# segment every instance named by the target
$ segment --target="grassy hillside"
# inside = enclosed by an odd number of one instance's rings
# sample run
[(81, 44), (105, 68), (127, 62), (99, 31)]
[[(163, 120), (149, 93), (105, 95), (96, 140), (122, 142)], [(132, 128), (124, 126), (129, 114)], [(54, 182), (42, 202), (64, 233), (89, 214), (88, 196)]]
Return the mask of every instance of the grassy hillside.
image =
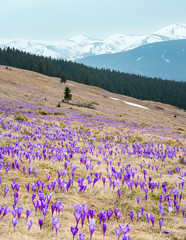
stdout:
[[(74, 239), (83, 239), (79, 233), (85, 234), (85, 240), (90, 239), (90, 230), (95, 228), (91, 240), (103, 239), (103, 226), (106, 227), (105, 240), (128, 239), (122, 235), (122, 230), (132, 239), (176, 239), (185, 240), (186, 196), (185, 184), (186, 174), (186, 128), (185, 124), (186, 114), (183, 110), (161, 103), (139, 100), (124, 96), (111, 93), (102, 89), (88, 86), (70, 81), (65, 84), (60, 84), (60, 79), (52, 78), (33, 72), (10, 67), (0, 66), (0, 73), (0, 207), (0, 239), (73, 239), (71, 228), (76, 226), (76, 218), (80, 217), (78, 225), (78, 231)], [(67, 85), (72, 90), (72, 102), (62, 103), (64, 89)], [(120, 238), (116, 235), (116, 230), (122, 228)], [(163, 220), (161, 232), (159, 226), (159, 219)], [(28, 226), (24, 223), (33, 224), (28, 233)], [(26, 215), (28, 208), (31, 212), (27, 219)], [(52, 218), (55, 218), (57, 223), (52, 225)], [(43, 221), (41, 229), (38, 220)], [(55, 107), (60, 101), (61, 107)], [(129, 226), (128, 231), (122, 225)], [(92, 212), (95, 223), (91, 219)], [(133, 212), (133, 222), (130, 220)], [(84, 223), (82, 227), (82, 218)]]
[(176, 106), (183, 109), (186, 109), (186, 82), (178, 82), (167, 80), (163, 80), (159, 78), (150, 78), (138, 75), (133, 74), (121, 73), (117, 71), (112, 71), (108, 69), (98, 69), (90, 67), (85, 66), (85, 65), (63, 60), (47, 58), (31, 54), (14, 49), (6, 48), (8, 49), (0, 49), (0, 64), (34, 71), (50, 76), (55, 77), (61, 77), (66, 75), (67, 79), (70, 79), (76, 82), (99, 87), (111, 92), (129, 96), (137, 99), (153, 101), (160, 102)]

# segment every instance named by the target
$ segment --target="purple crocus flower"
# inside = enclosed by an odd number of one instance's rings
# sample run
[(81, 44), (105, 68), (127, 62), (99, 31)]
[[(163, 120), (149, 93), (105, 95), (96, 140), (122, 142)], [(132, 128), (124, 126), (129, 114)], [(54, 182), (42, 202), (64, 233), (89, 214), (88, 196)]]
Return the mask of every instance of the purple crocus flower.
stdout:
[(163, 222), (163, 218), (160, 218), (159, 220), (159, 224), (160, 232), (162, 227)]
[(81, 223), (82, 227), (83, 228), (84, 221), (85, 221), (86, 214), (87, 213), (83, 212), (81, 214), (81, 219), (82, 225)]
[(57, 236), (57, 232), (61, 225), (61, 223), (59, 223), (55, 225), (56, 233), (56, 238)]
[(17, 226), (18, 220), (17, 218), (13, 218), (12, 221), (12, 223), (14, 228), (13, 232), (15, 229), (16, 224)]
[(56, 218), (52, 218), (52, 231), (53, 231), (55, 227), (58, 222), (58, 219)]
[(92, 224), (90, 225), (89, 225), (90, 239), (91, 240), (92, 238), (92, 236), (95, 230), (95, 226), (96, 225)]
[(43, 219), (39, 219), (39, 223), (40, 229), (41, 230), (43, 223)]
[(74, 213), (74, 214), (76, 221), (76, 226), (78, 226), (79, 221), (81, 218), (81, 213), (77, 212)]
[(130, 212), (131, 223), (133, 224), (133, 211)]
[(78, 231), (78, 227), (77, 226), (75, 227), (71, 227), (71, 231), (73, 235), (73, 240), (74, 240), (74, 238)]
[(33, 224), (32, 220), (30, 220), (25, 223), (28, 227), (28, 232), (29, 232)]
[(28, 220), (29, 215), (31, 214), (31, 210), (29, 209), (27, 209), (26, 212), (26, 219)]
[(124, 234), (128, 233), (130, 230), (131, 229), (128, 224), (125, 226), (123, 224), (118, 226), (120, 227), (120, 228), (123, 233)]
[(0, 216), (2, 212), (3, 212), (4, 208), (3, 206), (0, 206)]
[[(7, 205), (4, 209), (4, 212), (0, 220), (3, 220), (1, 219), (11, 211), (8, 207)], [(1, 209), (2, 211), (2, 208)]]
[(177, 213), (180, 207), (179, 205), (174, 206), (176, 207), (176, 208)]
[(107, 214), (108, 222), (113, 213), (113, 211), (111, 211), (107, 210)]
[(141, 216), (141, 212), (137, 212), (137, 220), (138, 222)]
[(139, 204), (140, 199), (141, 198), (137, 196), (136, 199), (137, 200), (137, 204)]
[(185, 208), (181, 209), (181, 211), (184, 218), (185, 213), (185, 209), (183, 209)]
[(23, 209), (22, 205), (21, 207), (20, 205), (17, 209), (18, 219), (20, 219)]
[(15, 209), (13, 209), (12, 212), (13, 217), (15, 218), (17, 214), (17, 210)]
[(143, 206), (141, 209), (141, 213), (143, 217), (144, 208)]
[(152, 224), (154, 228), (155, 217), (151, 216), (150, 219), (152, 223)]
[(151, 214), (150, 213), (146, 213), (146, 216), (148, 223), (149, 226), (150, 217), (151, 219)]
[(102, 177), (102, 181), (105, 189), (105, 186), (106, 178), (104, 177)]
[(45, 219), (47, 212), (47, 208), (45, 207), (41, 210), (43, 211), (44, 219)]
[(164, 212), (165, 212), (163, 208), (161, 208), (160, 211), (160, 213), (163, 219)]
[(123, 191), (118, 189), (118, 192), (117, 190), (119, 197), (119, 199)]
[(5, 187), (4, 190), (4, 197), (5, 199), (6, 195), (9, 191), (9, 189)]
[(119, 240), (121, 232), (121, 228), (117, 229), (115, 229), (115, 233), (117, 234), (118, 240)]
[(28, 192), (29, 192), (30, 186), (29, 184), (25, 184), (26, 187)]
[(84, 240), (85, 236), (85, 234), (81, 233), (79, 233), (78, 236), (79, 240)]
[(107, 227), (106, 223), (103, 223), (103, 240), (104, 240), (105, 235)]
[(38, 170), (35, 170), (34, 175), (35, 178), (38, 172)]

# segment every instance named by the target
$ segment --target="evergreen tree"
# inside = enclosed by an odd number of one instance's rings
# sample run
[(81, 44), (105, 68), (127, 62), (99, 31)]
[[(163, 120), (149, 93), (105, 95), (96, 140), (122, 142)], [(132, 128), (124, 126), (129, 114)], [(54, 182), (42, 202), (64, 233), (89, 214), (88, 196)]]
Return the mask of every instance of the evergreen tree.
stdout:
[(63, 73), (61, 77), (60, 83), (61, 82), (62, 83), (66, 83), (67, 79), (66, 75)]
[(66, 87), (64, 93), (64, 100), (71, 100), (72, 98), (72, 96), (70, 88)]

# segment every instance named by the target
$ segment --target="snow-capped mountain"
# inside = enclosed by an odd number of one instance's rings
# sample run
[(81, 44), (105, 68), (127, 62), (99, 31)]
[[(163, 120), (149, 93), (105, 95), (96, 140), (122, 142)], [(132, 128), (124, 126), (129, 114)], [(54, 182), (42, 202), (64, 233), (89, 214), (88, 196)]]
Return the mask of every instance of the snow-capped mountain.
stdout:
[(78, 61), (86, 65), (94, 67), (114, 70), (122, 72), (137, 74), (150, 77), (154, 77), (172, 80), (182, 81), (186, 81), (186, 39), (180, 39), (178, 40), (166, 41), (153, 43), (144, 45), (131, 50), (113, 54), (104, 54), (95, 56), (91, 56), (83, 59), (79, 59)]
[(96, 55), (117, 53), (130, 50), (150, 43), (161, 42), (165, 41), (182, 39), (186, 39), (186, 24), (176, 24), (164, 28), (156, 32), (149, 35), (141, 36), (135, 35), (131, 35), (115, 34), (103, 40), (85, 36), (81, 35), (73, 37), (72, 38), (56, 42), (42, 41), (21, 39), (10, 41), (0, 40), (0, 48), (9, 47), (14, 48), (31, 53), (45, 56), (55, 58), (60, 58), (70, 60), (77, 60), (86, 57)]

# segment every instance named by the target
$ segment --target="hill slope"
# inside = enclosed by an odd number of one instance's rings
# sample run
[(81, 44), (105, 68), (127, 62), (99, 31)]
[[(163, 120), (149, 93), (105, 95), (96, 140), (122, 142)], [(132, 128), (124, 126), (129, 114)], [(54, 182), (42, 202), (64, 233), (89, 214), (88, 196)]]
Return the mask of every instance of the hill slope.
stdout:
[(145, 100), (151, 100), (170, 104), (181, 108), (186, 109), (186, 82), (165, 81), (161, 79), (153, 78), (149, 78), (137, 75), (131, 74), (122, 73), (115, 71), (111, 71), (107, 69), (101, 69), (101, 70), (86, 66), (82, 64), (78, 64), (70, 61), (59, 60), (32, 55), (18, 50), (7, 48), (9, 49), (0, 50), (0, 64), (31, 70), (51, 76), (60, 77), (65, 74), (67, 78), (77, 82), (89, 85), (97, 86), (105, 89), (109, 91)]
[[(33, 72), (10, 67), (0, 66), (0, 209), (0, 239), (23, 240), (27, 239), (34, 240), (63, 239), (67, 240), (76, 239), (89, 239), (92, 233), (92, 240), (102, 240), (104, 235), (104, 240), (117, 240), (121, 234), (122, 238), (139, 240), (170, 239), (184, 240), (185, 236), (186, 198), (185, 180), (186, 174), (185, 160), (186, 152), (185, 146), (186, 138), (186, 129), (185, 122), (186, 112), (170, 105), (134, 99), (126, 96), (114, 94), (99, 88), (88, 86), (68, 80), (66, 85), (60, 83), (60, 78), (53, 78)], [(55, 107), (63, 97), (63, 91), (66, 86), (71, 88), (73, 97), (70, 103), (61, 102), (61, 107)]]
[[(11, 107), (18, 110), (32, 111), (39, 114), (40, 109), (54, 115), (55, 112), (63, 112), (73, 108), (77, 113), (90, 115), (95, 117), (98, 116), (102, 116), (111, 119), (116, 119), (120, 121), (134, 122), (137, 123), (142, 124), (159, 125), (165, 128), (168, 122), (173, 129), (175, 124), (177, 129), (179, 124), (181, 128), (185, 129), (184, 123), (186, 115), (185, 111), (169, 105), (158, 102), (146, 101), (133, 98), (109, 92), (99, 88), (78, 83), (68, 80), (67, 84), (60, 84), (60, 78), (50, 77), (30, 71), (18, 69), (10, 67), (6, 68), (5, 66), (0, 66), (0, 93), (1, 103), (8, 108)], [(61, 102), (61, 108), (56, 107), (58, 103), (64, 98), (64, 89), (67, 85), (70, 88), (73, 96), (72, 103), (77, 104), (88, 104), (94, 107), (96, 109), (91, 109), (82, 107), (82, 108), (75, 105), (72, 106)], [(137, 104), (145, 108), (138, 107), (127, 104), (128, 102), (130, 103)], [(120, 102), (116, 99), (122, 100)]]

